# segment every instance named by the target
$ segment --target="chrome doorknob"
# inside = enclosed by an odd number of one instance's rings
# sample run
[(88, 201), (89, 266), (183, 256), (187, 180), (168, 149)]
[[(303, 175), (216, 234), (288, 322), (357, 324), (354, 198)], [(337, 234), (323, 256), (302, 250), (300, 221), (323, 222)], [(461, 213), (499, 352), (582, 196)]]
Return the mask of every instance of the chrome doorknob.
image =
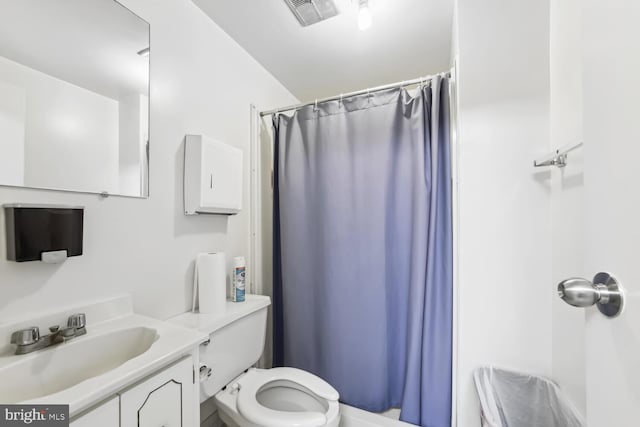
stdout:
[(569, 278), (559, 283), (557, 288), (560, 298), (569, 304), (576, 307), (589, 307), (596, 304), (601, 313), (608, 317), (614, 317), (620, 314), (622, 310), (624, 299), (624, 295), (621, 287), (618, 281), (610, 274), (600, 272), (594, 277), (593, 282), (582, 278)]
[(603, 297), (608, 298), (605, 294), (607, 290), (606, 286), (592, 283), (591, 281), (581, 278), (569, 278), (558, 284), (558, 293), (561, 299), (562, 299), (569, 304), (576, 307), (589, 307), (599, 302)]

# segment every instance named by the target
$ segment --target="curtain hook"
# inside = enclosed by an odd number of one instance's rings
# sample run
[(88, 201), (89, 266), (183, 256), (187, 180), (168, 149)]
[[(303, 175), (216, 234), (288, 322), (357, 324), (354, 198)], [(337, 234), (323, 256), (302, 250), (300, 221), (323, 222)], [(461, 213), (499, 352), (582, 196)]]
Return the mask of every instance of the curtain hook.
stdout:
[(343, 95), (341, 92), (339, 100), (339, 108), (342, 108), (343, 102)]
[(318, 101), (319, 100), (315, 99), (314, 108), (314, 112), (317, 112), (318, 110)]
[(371, 95), (370, 88), (367, 88), (367, 99), (369, 105), (371, 102)]

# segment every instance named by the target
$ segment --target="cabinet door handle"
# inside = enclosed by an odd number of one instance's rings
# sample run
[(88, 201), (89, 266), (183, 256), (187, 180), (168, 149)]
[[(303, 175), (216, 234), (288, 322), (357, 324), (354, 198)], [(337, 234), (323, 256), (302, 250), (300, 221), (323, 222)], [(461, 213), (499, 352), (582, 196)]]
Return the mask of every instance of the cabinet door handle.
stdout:
[(213, 175), (211, 172), (210, 177), (210, 187), (212, 190), (213, 186)]

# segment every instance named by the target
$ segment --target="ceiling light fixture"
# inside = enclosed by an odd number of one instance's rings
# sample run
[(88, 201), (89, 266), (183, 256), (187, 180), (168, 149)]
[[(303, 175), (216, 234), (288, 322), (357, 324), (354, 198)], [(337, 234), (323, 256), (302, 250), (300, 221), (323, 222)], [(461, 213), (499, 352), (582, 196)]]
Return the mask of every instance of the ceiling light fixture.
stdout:
[(137, 54), (143, 57), (148, 57), (150, 54), (150, 48), (148, 47), (137, 52)]
[(369, 0), (359, 0), (358, 24), (359, 29), (363, 31), (371, 27), (372, 23), (372, 17), (371, 12), (369, 6)]

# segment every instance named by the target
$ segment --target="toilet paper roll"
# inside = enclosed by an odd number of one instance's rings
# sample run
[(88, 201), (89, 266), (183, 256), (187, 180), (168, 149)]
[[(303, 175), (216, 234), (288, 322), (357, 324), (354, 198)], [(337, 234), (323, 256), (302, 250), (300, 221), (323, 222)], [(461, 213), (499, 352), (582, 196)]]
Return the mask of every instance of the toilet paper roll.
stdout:
[(197, 256), (194, 277), (195, 285), (198, 290), (198, 294), (199, 312), (206, 314), (216, 314), (224, 312), (226, 308), (226, 258), (224, 253), (221, 252), (217, 253), (202, 253)]

